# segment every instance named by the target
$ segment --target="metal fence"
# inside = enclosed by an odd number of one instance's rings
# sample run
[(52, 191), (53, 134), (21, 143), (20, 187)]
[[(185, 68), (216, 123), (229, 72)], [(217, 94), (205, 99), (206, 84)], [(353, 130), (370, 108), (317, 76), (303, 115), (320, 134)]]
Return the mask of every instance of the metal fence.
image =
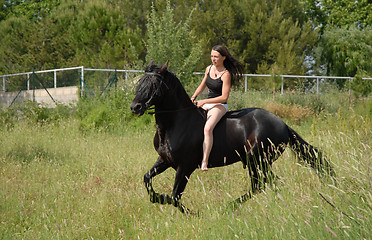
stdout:
[[(284, 94), (285, 79), (287, 78), (292, 79), (312, 79), (316, 82), (313, 83), (314, 87), (306, 87), (310, 90), (316, 93), (316, 94), (320, 94), (321, 93), (320, 88), (321, 84), (326, 84), (327, 80), (331, 80), (330, 79), (334, 80), (353, 81), (353, 77), (349, 77), (327, 76), (318, 76), (296, 75), (278, 75), (274, 76), (269, 74), (243, 74), (244, 80), (244, 91), (247, 92), (249, 88), (249, 79), (252, 78), (280, 78), (280, 90), (281, 94)], [(372, 78), (362, 78), (362, 80), (367, 81), (371, 81), (372, 79)], [(193, 74), (204, 75), (204, 73), (200, 72), (196, 72)]]
[[(84, 91), (84, 89), (87, 89), (86, 76), (90, 76), (89, 72), (122, 73), (124, 74), (123, 79), (126, 80), (129, 78), (130, 74), (144, 72), (140, 70), (132, 70), (110, 69), (100, 69), (86, 68), (83, 66), (79, 66), (81, 67), (76, 67), (56, 69), (36, 71), (30, 72), (18, 73), (12, 74), (0, 75), (0, 79), (2, 79), (2, 86), (1, 88), (3, 92), (9, 91), (7, 87), (7, 85), (12, 86), (12, 79), (19, 77), (26, 83), (25, 86), (21, 86), (21, 88), (24, 87), (24, 90), (29, 90), (33, 87), (30, 78), (32, 74), (36, 74), (41, 77), (42, 80), (46, 80), (44, 82), (47, 88), (55, 88), (69, 86), (73, 86), (80, 85), (81, 91)], [(67, 75), (72, 75), (73, 80), (66, 81), (66, 78), (71, 78), (71, 76), (62, 76), (58, 77), (58, 74), (62, 72), (70, 72), (70, 74), (64, 74)], [(103, 81), (108, 76), (102, 76)], [(49, 74), (46, 78), (42, 76)], [(14, 91), (16, 89), (11, 89), (10, 91)]]
[[(80, 86), (81, 95), (85, 91), (98, 88), (102, 89), (106, 87), (110, 84), (110, 79), (114, 74), (116, 79), (120, 79), (127, 80), (134, 77), (140, 73), (145, 72), (141, 70), (106, 69), (85, 68), (83, 65), (78, 67), (65, 68), (28, 72), (12, 74), (0, 75), (1, 83), (2, 83), (0, 89), (4, 92), (23, 90), (29, 90), (32, 88), (42, 88), (41, 86), (37, 86), (30, 80), (30, 76), (34, 73), (38, 75), (44, 83), (46, 88), (55, 88), (69, 86)], [(289, 80), (286, 79), (313, 79), (314, 81), (313, 85), (307, 88), (318, 94), (320, 93), (320, 85), (326, 83), (328, 79), (348, 81), (353, 81), (353, 77), (323, 76), (289, 75), (278, 75), (274, 76), (270, 74), (244, 74), (244, 91), (246, 92), (250, 88), (249, 83), (250, 79), (267, 78), (271, 78), (275, 77), (280, 79), (280, 88), (281, 94), (284, 94), (285, 85)], [(11, 84), (17, 78), (22, 78), (17, 81), (24, 81), (25, 84), (16, 88)], [(362, 78), (363, 80), (368, 81), (372, 80), (372, 78)], [(205, 73), (199, 72), (195, 72), (196, 75), (202, 75)]]

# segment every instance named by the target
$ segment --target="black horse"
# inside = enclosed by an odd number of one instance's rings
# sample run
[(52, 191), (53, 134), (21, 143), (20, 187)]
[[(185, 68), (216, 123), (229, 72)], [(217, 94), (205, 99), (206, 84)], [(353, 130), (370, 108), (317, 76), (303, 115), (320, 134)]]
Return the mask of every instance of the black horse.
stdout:
[[(135, 97), (131, 104), (131, 110), (134, 114), (141, 115), (153, 106), (155, 115), (157, 130), (154, 139), (154, 146), (159, 155), (158, 159), (151, 169), (144, 176), (144, 182), (149, 193), (151, 201), (166, 204), (172, 204), (182, 211), (187, 210), (179, 202), (190, 176), (201, 164), (202, 158), (203, 129), (206, 119), (206, 112), (201, 108), (197, 108), (192, 102), (177, 77), (171, 72), (167, 70), (168, 62), (159, 68), (152, 61), (146, 69), (143, 77), (139, 80)], [(329, 163), (321, 157), (321, 153), (315, 148), (302, 139), (295, 131), (288, 126), (277, 116), (265, 110), (258, 108), (248, 108), (240, 110), (227, 112), (214, 129), (214, 142), (208, 163), (208, 168), (220, 167), (242, 161), (244, 169), (248, 166), (251, 180), (252, 192), (260, 190), (269, 179), (272, 174), (271, 165), (281, 154), (285, 150), (285, 146), (289, 144), (297, 155), (318, 172), (324, 172), (333, 173)], [(159, 195), (152, 188), (151, 179), (170, 167), (176, 170), (175, 181), (171, 197), (167, 195)], [(246, 195), (242, 198), (249, 198), (250, 195)]]

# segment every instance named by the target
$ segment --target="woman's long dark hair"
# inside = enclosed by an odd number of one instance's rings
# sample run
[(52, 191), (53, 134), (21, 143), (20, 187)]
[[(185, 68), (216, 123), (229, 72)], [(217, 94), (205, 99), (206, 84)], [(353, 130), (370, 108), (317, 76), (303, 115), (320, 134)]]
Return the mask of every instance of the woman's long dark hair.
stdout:
[(234, 84), (235, 80), (239, 80), (244, 72), (244, 67), (239, 61), (239, 60), (232, 56), (226, 47), (222, 45), (214, 45), (216, 46), (212, 47), (212, 50), (219, 52), (221, 55), (226, 57), (223, 63), (226, 69), (230, 72), (231, 76), (231, 83)]

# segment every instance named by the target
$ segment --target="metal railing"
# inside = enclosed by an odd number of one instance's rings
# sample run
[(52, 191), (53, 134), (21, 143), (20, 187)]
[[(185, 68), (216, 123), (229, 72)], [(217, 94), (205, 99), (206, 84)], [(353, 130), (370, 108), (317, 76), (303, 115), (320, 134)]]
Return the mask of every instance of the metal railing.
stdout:
[[(81, 90), (83, 93), (84, 87), (84, 71), (91, 71), (114, 72), (120, 72), (125, 73), (125, 80), (129, 79), (128, 78), (128, 73), (141, 73), (145, 71), (141, 70), (134, 70), (112, 69), (103, 69), (85, 68), (84, 66), (64, 68), (57, 69), (45, 70), (30, 72), (18, 73), (12, 74), (0, 75), (3, 81), (2, 87), (2, 91), (5, 92), (6, 90), (6, 78), (17, 76), (26, 75), (28, 80), (33, 72), (37, 74), (42, 73), (49, 73), (54, 72), (54, 88), (57, 88), (57, 72), (61, 71), (76, 70), (80, 70), (80, 78)], [(316, 93), (319, 94), (319, 88), (320, 80), (329, 79), (341, 79), (346, 80), (353, 81), (352, 77), (325, 76), (317, 76), (295, 75), (275, 75), (281, 78), (281, 94), (285, 93), (284, 92), (284, 78), (295, 78), (312, 79), (316, 79)], [(248, 89), (248, 77), (274, 77), (270, 74), (243, 74), (245, 82), (243, 87), (246, 93)], [(194, 74), (198, 75), (202, 75), (205, 73), (199, 72), (194, 72)], [(27, 90), (31, 89), (30, 88), (29, 81), (27, 83)], [(372, 78), (361, 78), (364, 80), (372, 80)]]
[[(284, 78), (295, 78), (312, 79), (316, 79), (316, 93), (319, 94), (319, 90), (320, 80), (327, 79), (341, 79), (346, 80), (353, 81), (353, 77), (349, 77), (329, 76), (321, 76), (293, 75), (275, 75), (281, 78), (281, 94), (285, 93), (284, 92)], [(243, 74), (244, 80), (245, 80), (244, 87), (245, 92), (247, 92), (248, 88), (248, 77), (268, 77), (270, 78), (274, 76), (270, 74)], [(194, 74), (202, 75), (205, 73), (200, 72), (195, 72)], [(362, 78), (362, 80), (372, 80), (372, 78)]]
[(43, 70), (31, 72), (27, 72), (11, 74), (0, 75), (0, 78), (2, 78), (2, 91), (6, 93), (6, 78), (17, 76), (23, 76), (23, 75), (27, 76), (27, 90), (30, 90), (30, 81), (28, 81), (30, 78), (31, 74), (36, 73), (34, 74), (49, 73), (53, 73), (54, 84), (53, 88), (57, 88), (57, 72), (63, 71), (76, 70), (80, 70), (80, 79), (81, 91), (85, 90), (84, 89), (84, 72), (87, 71), (91, 71), (112, 72), (120, 72), (125, 73), (125, 80), (129, 79), (128, 78), (128, 73), (136, 73), (145, 72), (142, 70), (133, 70), (111, 69), (100, 69), (88, 68), (84, 68), (84, 66), (78, 66), (80, 67), (61, 68), (59, 69)]

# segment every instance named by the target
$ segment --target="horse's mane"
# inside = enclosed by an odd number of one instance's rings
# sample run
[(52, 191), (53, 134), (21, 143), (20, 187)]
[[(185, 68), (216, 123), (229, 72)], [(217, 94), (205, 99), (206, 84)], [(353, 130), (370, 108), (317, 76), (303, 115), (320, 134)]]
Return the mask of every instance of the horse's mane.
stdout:
[[(161, 75), (165, 76), (164, 77), (162, 81), (164, 82), (168, 90), (173, 93), (180, 97), (183, 95), (188, 99), (189, 99), (189, 97), (186, 91), (182, 85), (176, 74), (171, 71), (167, 70), (165, 70)], [(150, 65), (145, 69), (145, 73), (157, 73), (160, 69), (160, 67), (155, 65)], [(151, 81), (151, 84), (153, 84), (152, 88), (155, 89), (161, 89), (159, 85), (160, 85), (160, 81)], [(144, 82), (147, 78), (142, 78), (137, 86), (141, 89), (145, 89)], [(159, 92), (160, 95), (163, 92)]]
[(178, 77), (172, 72), (168, 70), (166, 70), (165, 80), (166, 78), (167, 80), (167, 84), (170, 91), (174, 91), (177, 96), (182, 97), (182, 95), (189, 100), (191, 104), (191, 101), (186, 91)]

